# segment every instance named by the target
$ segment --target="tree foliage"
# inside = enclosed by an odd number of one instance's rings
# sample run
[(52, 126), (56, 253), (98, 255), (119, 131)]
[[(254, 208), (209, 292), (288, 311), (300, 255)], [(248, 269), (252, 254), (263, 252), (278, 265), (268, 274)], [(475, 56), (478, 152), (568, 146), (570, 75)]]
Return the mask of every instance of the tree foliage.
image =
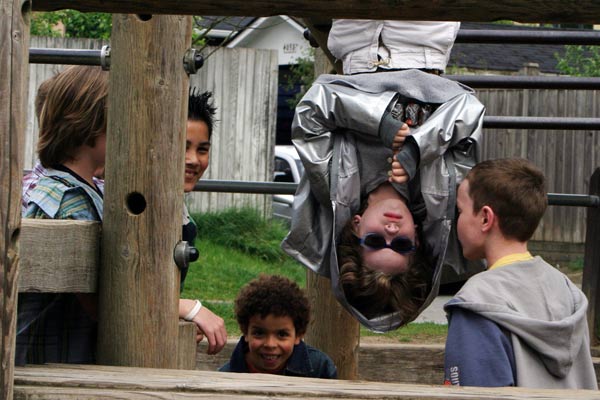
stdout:
[(64, 27), (64, 37), (110, 39), (112, 24), (112, 15), (107, 13), (84, 13), (73, 10), (62, 10), (54, 12), (33, 12), (30, 31), (31, 35), (56, 37), (63, 36), (62, 30), (59, 27), (61, 23)]
[(565, 74), (575, 76), (600, 77), (600, 47), (594, 46), (572, 45), (567, 45), (565, 48), (565, 52), (564, 57), (558, 54), (554, 54), (557, 60), (557, 69)]
[(287, 80), (283, 83), (286, 90), (293, 90), (298, 85), (300, 85), (300, 91), (292, 98), (286, 101), (290, 109), (295, 109), (297, 104), (315, 80), (314, 67), (314, 59), (315, 53), (313, 48), (309, 48), (306, 54), (296, 59), (296, 64), (290, 66), (290, 73), (286, 76)]

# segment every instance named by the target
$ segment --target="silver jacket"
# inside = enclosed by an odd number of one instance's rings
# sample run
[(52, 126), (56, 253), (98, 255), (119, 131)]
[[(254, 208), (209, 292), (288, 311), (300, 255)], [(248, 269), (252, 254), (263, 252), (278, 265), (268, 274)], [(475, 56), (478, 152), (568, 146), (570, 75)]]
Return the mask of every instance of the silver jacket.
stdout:
[[(423, 125), (411, 131), (411, 136), (406, 140), (414, 140), (418, 147), (420, 160), (418, 172), (419, 186), (426, 210), (422, 225), (427, 254), (431, 257), (435, 266), (432, 289), (421, 310), (435, 298), (439, 288), (442, 266), (447, 264), (460, 272), (465, 266), (453, 228), (455, 216), (456, 186), (478, 160), (484, 107), (475, 97), (470, 89), (450, 80), (416, 70), (347, 76), (322, 75), (309, 90), (297, 106), (292, 128), (292, 140), (305, 167), (305, 172), (295, 195), (291, 230), (282, 243), (283, 250), (308, 268), (331, 279), (332, 289), (339, 302), (364, 326), (374, 331), (390, 331), (408, 322), (395, 313), (387, 314), (368, 319), (346, 301), (342, 288), (338, 284), (339, 273), (335, 243), (344, 225), (359, 209), (361, 198), (387, 179), (392, 150), (384, 146), (378, 135), (380, 123), (386, 110), (399, 99), (411, 99), (440, 106)], [(401, 194), (407, 190), (406, 185), (394, 185)], [(409, 199), (420, 193), (409, 193)]]

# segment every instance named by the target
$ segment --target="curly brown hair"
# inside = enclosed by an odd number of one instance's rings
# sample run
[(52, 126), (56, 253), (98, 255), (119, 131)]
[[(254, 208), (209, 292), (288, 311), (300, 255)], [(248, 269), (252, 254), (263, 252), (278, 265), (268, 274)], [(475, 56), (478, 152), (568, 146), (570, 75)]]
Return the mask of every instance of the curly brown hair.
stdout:
[(235, 301), (235, 313), (239, 327), (245, 336), (248, 332), (249, 321), (251, 317), (258, 315), (262, 318), (272, 315), (279, 317), (290, 317), (293, 321), (297, 335), (303, 335), (306, 331), (310, 318), (310, 306), (308, 300), (303, 291), (295, 282), (283, 276), (262, 274), (258, 277), (246, 284), (240, 291)]
[[(363, 262), (361, 247), (356, 239), (351, 219), (343, 228), (337, 248), (340, 268), (339, 279), (347, 301), (369, 319), (384, 314), (395, 312), (399, 313), (404, 324), (413, 320), (426, 298), (431, 286), (431, 267), (424, 255), (423, 246), (419, 246), (409, 259), (409, 268), (406, 273), (391, 275), (370, 268)], [(416, 234), (420, 236), (419, 230)]]

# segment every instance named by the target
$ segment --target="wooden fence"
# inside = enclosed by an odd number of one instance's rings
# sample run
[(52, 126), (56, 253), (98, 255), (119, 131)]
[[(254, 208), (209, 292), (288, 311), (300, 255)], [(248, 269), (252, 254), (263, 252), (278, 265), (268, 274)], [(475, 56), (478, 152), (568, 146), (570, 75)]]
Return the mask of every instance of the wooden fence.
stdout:
[[(484, 138), (483, 159), (507, 157), (521, 157), (529, 159), (542, 169), (547, 179), (549, 193), (566, 193), (587, 194), (592, 173), (600, 164), (600, 131), (590, 131), (498, 129), (485, 129)], [(477, 91), (477, 95), (486, 107), (486, 114), (496, 116), (583, 117), (600, 117), (599, 91), (552, 90), (484, 89)], [(549, 207), (532, 240), (576, 243), (583, 243), (585, 239), (585, 207)]]
[[(278, 61), (276, 51), (241, 48), (230, 49), (220, 48), (211, 55), (196, 75), (190, 76), (190, 85), (212, 91), (218, 108), (217, 115), (218, 121), (212, 139), (210, 166), (205, 174), (204, 179), (215, 179), (251, 181), (271, 181), (273, 177), (276, 114), (277, 109)], [(251, 194), (225, 193), (192, 193), (187, 196), (188, 205), (191, 211), (212, 211), (228, 207), (248, 206), (263, 211), (265, 216), (271, 214), (271, 196)], [(209, 49), (204, 53), (211, 53), (214, 49)]]

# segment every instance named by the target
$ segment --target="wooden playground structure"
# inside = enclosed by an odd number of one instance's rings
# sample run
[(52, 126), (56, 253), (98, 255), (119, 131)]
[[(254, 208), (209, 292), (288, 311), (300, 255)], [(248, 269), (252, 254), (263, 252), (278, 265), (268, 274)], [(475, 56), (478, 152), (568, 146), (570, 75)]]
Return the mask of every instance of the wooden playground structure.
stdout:
[[(322, 43), (326, 33), (320, 27), (331, 18), (376, 18), (415, 20), (489, 21), (507, 19), (523, 22), (563, 22), (592, 23), (600, 21), (600, 3), (589, 0), (578, 1), (577, 6), (560, 0), (460, 1), (443, 0), (432, 3), (404, 0), (199, 1), (88, 1), (76, 3), (77, 10), (113, 13), (107, 144), (105, 212), (101, 235), (98, 224), (78, 221), (21, 221), (20, 209), (23, 137), (28, 79), (29, 18), (31, 10), (50, 11), (74, 7), (74, 2), (46, 0), (0, 0), (0, 288), (0, 399), (129, 398), (213, 398), (217, 399), (308, 398), (512, 399), (525, 398), (564, 399), (598, 399), (600, 394), (588, 391), (560, 391), (513, 388), (462, 388), (369, 382), (333, 381), (280, 377), (275, 380), (263, 374), (243, 375), (173, 369), (194, 367), (195, 353), (193, 325), (177, 323), (178, 277), (172, 250), (179, 240), (183, 199), (181, 187), (187, 106), (188, 77), (181, 62), (191, 40), (191, 15), (229, 15), (246, 16), (291, 15), (304, 18), (317, 40)], [(28, 290), (56, 292), (72, 290), (99, 293), (98, 366), (63, 365), (14, 367), (16, 309), (19, 275), (23, 275), (22, 286)], [(305, 339), (333, 356), (344, 379), (357, 378), (358, 325), (332, 298), (327, 280), (309, 275), (309, 297), (316, 306), (314, 326)], [(588, 316), (593, 344), (598, 344), (600, 328), (600, 207), (588, 208), (584, 290), (590, 301)], [(590, 194), (600, 194), (600, 172), (596, 171), (590, 182)], [(44, 276), (25, 272), (41, 265), (49, 266)], [(64, 256), (59, 260), (50, 258), (49, 254)], [(54, 267), (62, 266), (63, 275)]]

